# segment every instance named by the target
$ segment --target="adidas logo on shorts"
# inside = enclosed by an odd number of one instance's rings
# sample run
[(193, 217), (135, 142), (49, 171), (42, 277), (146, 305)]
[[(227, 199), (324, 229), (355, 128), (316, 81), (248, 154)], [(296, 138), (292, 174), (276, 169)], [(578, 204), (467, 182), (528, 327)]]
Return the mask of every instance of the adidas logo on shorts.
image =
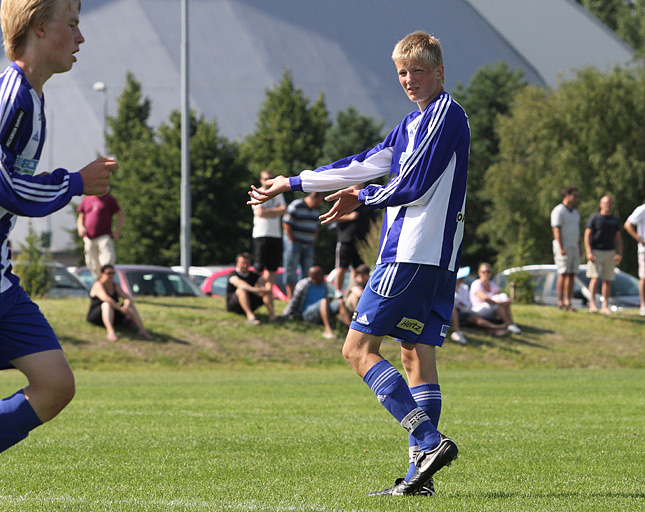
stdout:
[(369, 321), (366, 314), (364, 314), (354, 320), (357, 322), (363, 325), (369, 325)]

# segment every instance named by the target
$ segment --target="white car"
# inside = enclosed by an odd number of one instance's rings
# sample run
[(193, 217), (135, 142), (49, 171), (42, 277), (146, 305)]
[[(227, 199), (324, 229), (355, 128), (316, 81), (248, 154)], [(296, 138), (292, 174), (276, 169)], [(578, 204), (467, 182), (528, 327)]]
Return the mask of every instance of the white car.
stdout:
[[(532, 265), (510, 268), (501, 272), (495, 277), (495, 281), (501, 288), (505, 288), (509, 276), (516, 272), (523, 271), (530, 273), (532, 281), (535, 287), (534, 292), (535, 304), (557, 306), (557, 270), (555, 265), (551, 264), (542, 265)], [(612, 284), (611, 293), (609, 300), (609, 307), (613, 312), (625, 308), (634, 308), (639, 307), (640, 303), (638, 287), (639, 283), (637, 278), (616, 268), (616, 277)], [(591, 296), (588, 288), (589, 280), (586, 276), (586, 265), (580, 265), (578, 273), (574, 277), (573, 306), (578, 307), (583, 307), (588, 305)], [(596, 293), (596, 303), (599, 308), (605, 298), (601, 296), (601, 283), (599, 283)]]

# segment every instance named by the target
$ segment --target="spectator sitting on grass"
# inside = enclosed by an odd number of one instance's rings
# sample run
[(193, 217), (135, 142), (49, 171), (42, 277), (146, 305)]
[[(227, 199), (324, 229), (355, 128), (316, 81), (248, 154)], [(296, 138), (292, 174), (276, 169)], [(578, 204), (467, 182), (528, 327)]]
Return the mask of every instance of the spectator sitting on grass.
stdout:
[(339, 312), (340, 305), (340, 301), (337, 299), (330, 301), (328, 297), (328, 292), (326, 284), (324, 280), (324, 273), (322, 267), (318, 266), (312, 266), (309, 270), (309, 277), (302, 279), (296, 284), (293, 295), (289, 301), (284, 311), (283, 316), (290, 318), (299, 318), (307, 322), (322, 324), (324, 328), (323, 337), (327, 339), (335, 339), (336, 337), (331, 326), (331, 322)]
[[(144, 327), (142, 321), (131, 297), (114, 280), (115, 271), (113, 265), (109, 264), (103, 266), (98, 280), (94, 282), (90, 292), (90, 306), (86, 318), (88, 322), (107, 328), (107, 338), (112, 341), (118, 340), (115, 330), (115, 326), (121, 324), (129, 324), (137, 328), (139, 335), (149, 340), (153, 338)], [(120, 298), (124, 299), (123, 305), (118, 302)]]
[(267, 308), (269, 312), (269, 321), (275, 321), (276, 317), (274, 311), (272, 290), (265, 286), (263, 278), (256, 272), (249, 270), (250, 262), (250, 255), (245, 252), (237, 255), (236, 260), (236, 266), (229, 276), (227, 284), (226, 295), (226, 307), (227, 311), (246, 315), (248, 324), (259, 325), (260, 321), (255, 317), (254, 311), (264, 304)]
[(481, 263), (478, 272), (479, 278), (472, 283), (470, 289), (470, 299), (472, 303), (472, 310), (480, 316), (488, 320), (501, 319), (504, 327), (514, 334), (521, 334), (521, 329), (514, 323), (511, 311), (511, 300), (506, 294), (501, 292), (499, 288), (495, 282), (491, 281), (492, 270), (490, 264), (486, 263)]
[(487, 330), (498, 336), (503, 336), (508, 334), (508, 330), (499, 325), (489, 321), (481, 317), (476, 313), (472, 311), (472, 303), (469, 296), (469, 288), (464, 281), (470, 272), (470, 267), (464, 267), (459, 269), (457, 276), (457, 283), (455, 295), (455, 301), (453, 309), (451, 324), (452, 329), (451, 340), (463, 345), (467, 344), (467, 339), (461, 331), (460, 324), (466, 324)]

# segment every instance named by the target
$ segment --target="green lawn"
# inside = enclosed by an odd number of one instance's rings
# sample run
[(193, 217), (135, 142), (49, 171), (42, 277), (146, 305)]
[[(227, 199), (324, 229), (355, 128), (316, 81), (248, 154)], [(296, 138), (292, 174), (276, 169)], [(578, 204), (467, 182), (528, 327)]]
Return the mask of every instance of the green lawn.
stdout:
[[(239, 370), (185, 371), (77, 372), (78, 395), (58, 419), (34, 431), (28, 439), (1, 455), (0, 511), (247, 511), (397, 511), (402, 510), (471, 511), (641, 511), (645, 506), (645, 479), (644, 450), (645, 370), (448, 370), (443, 373), (444, 410), (440, 427), (460, 445), (460, 459), (436, 475), (437, 494), (434, 498), (392, 497), (367, 498), (366, 492), (388, 486), (406, 470), (407, 438), (402, 428), (383, 410), (364, 384), (348, 369), (254, 369)], [(0, 393), (9, 394), (23, 381), (17, 372), (0, 373)]]
[[(347, 367), (341, 355), (342, 339), (346, 330), (337, 328), (339, 339), (331, 342), (322, 338), (322, 327), (293, 321), (283, 325), (269, 324), (254, 327), (247, 324), (242, 316), (225, 312), (223, 299), (197, 298), (145, 298), (137, 302), (143, 320), (156, 339), (152, 342), (137, 338), (132, 331), (121, 331), (121, 339), (116, 343), (105, 340), (105, 330), (84, 321), (88, 304), (86, 300), (73, 299), (43, 300), (39, 303), (61, 340), (68, 358), (75, 369), (188, 368), (210, 369), (214, 366), (254, 367), (258, 365), (283, 365), (291, 367)], [(645, 368), (645, 318), (639, 317), (637, 309), (623, 311), (609, 317), (584, 311), (569, 313), (549, 307), (516, 305), (513, 309), (516, 321), (523, 329), (523, 334), (497, 338), (480, 330), (464, 329), (470, 343), (465, 348), (448, 340), (437, 353), (441, 369), (545, 368)], [(391, 340), (386, 340), (382, 351), (389, 359), (398, 360), (398, 346)], [(266, 320), (266, 311), (262, 307), (258, 318)], [(285, 304), (279, 302), (277, 307), (280, 312)]]
[[(524, 333), (499, 339), (477, 331), (467, 331), (469, 344), (465, 347), (448, 342), (438, 352), (444, 406), (440, 428), (460, 445), (460, 459), (436, 476), (436, 497), (368, 498), (366, 492), (390, 486), (407, 467), (407, 436), (340, 356), (341, 339), (330, 343), (320, 336), (321, 328), (302, 324), (248, 326), (241, 317), (223, 312), (223, 302), (211, 299), (146, 299), (138, 302), (143, 318), (157, 339), (150, 343), (124, 331), (118, 343), (107, 343), (104, 331), (83, 322), (87, 302), (69, 299), (41, 301), (41, 307), (58, 333), (77, 377), (77, 397), (56, 420), (35, 430), (28, 439), (0, 455), (0, 511), (309, 511), (340, 512), (433, 510), (440, 511), (641, 511), (645, 509), (645, 320), (628, 310), (609, 318), (580, 311), (572, 314), (537, 306), (516, 306), (514, 314)], [(17, 371), (0, 372), (0, 396), (7, 396), (26, 383)], [(396, 344), (388, 338), (382, 352), (399, 367)]]

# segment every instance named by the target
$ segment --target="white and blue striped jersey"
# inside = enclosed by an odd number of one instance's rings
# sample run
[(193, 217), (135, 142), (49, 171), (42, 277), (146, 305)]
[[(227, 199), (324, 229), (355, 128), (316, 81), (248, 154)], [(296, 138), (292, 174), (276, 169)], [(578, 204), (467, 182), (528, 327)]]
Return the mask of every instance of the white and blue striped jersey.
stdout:
[(10, 251), (8, 247), (8, 236), (15, 224), (16, 216), (43, 217), (56, 211), (68, 204), (72, 197), (83, 193), (83, 182), (79, 173), (69, 173), (63, 169), (57, 169), (49, 174), (36, 176), (35, 172), (40, 158), (46, 134), (46, 125), (44, 109), (44, 100), (32, 89), (19, 66), (12, 62), (0, 77), (0, 294), (19, 281), (11, 272)]
[(446, 92), (442, 92), (425, 110), (412, 112), (374, 148), (313, 170), (305, 170), (298, 176), (289, 178), (291, 189), (308, 192), (330, 191), (368, 182), (376, 178), (390, 174), (387, 185), (369, 185), (359, 192), (359, 200), (369, 207), (386, 209), (381, 237), (378, 263), (404, 262), (431, 265), (454, 271), (458, 270), (463, 236), (470, 133), (467, 116), (461, 106)]

